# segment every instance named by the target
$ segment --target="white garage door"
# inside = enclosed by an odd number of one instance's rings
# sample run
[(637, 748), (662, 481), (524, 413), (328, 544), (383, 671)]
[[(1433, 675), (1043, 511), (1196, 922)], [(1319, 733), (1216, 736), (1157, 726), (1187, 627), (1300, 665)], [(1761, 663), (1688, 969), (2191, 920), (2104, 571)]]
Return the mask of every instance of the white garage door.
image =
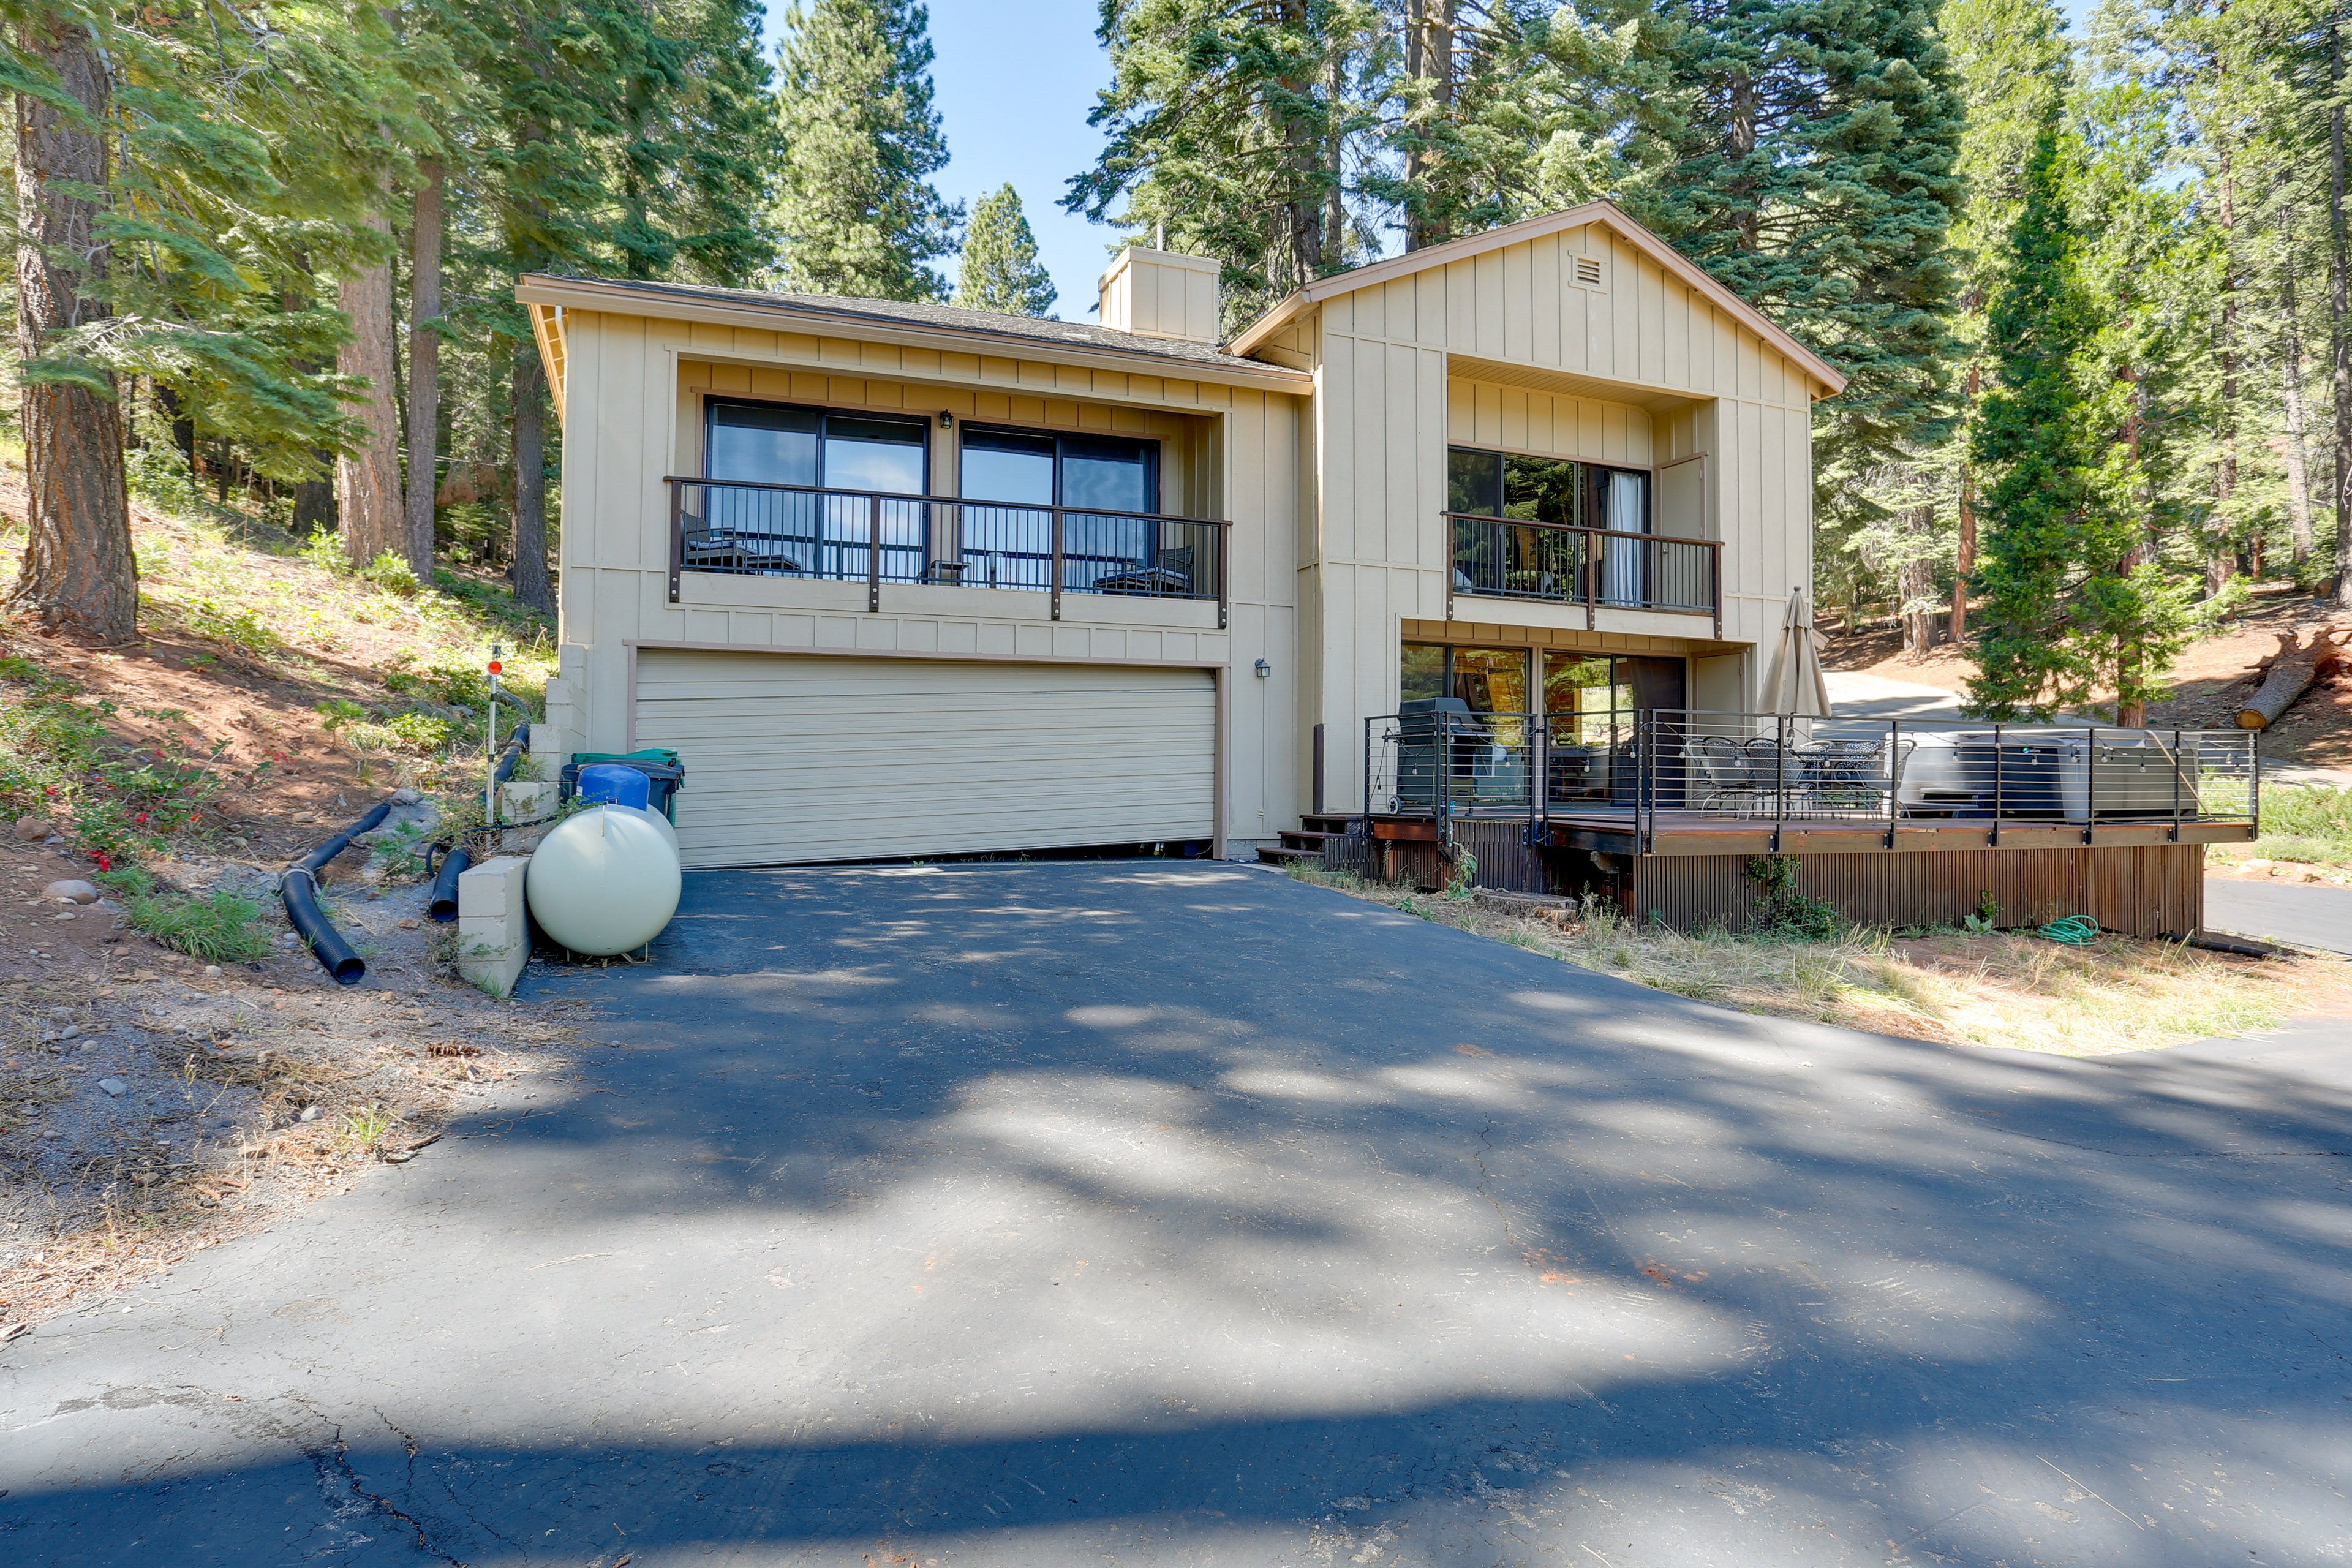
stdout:
[(1214, 827), (1215, 695), (1207, 670), (644, 650), (639, 654), (635, 744), (678, 751), (688, 776), (676, 810), (682, 855), (688, 867), (770, 864), (1210, 838)]

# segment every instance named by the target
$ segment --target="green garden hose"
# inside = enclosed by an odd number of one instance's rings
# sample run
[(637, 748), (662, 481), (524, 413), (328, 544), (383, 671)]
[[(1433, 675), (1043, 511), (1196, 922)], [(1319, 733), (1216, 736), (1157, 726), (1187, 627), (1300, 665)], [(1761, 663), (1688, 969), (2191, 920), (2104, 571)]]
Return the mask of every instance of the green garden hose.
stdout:
[(2038, 934), (2044, 938), (2069, 945), (2084, 946), (2094, 944), (2099, 934), (2100, 927), (2096, 921), (2081, 916), (2066, 916), (2053, 921), (2039, 929)]

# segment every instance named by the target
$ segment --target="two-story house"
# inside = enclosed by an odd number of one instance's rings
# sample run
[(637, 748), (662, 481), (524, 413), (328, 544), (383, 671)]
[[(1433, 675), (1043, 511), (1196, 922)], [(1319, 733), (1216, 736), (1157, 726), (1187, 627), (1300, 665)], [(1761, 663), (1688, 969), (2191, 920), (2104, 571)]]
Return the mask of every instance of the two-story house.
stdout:
[[(1416, 726), (1442, 725), (1444, 817), (1488, 820), (1486, 881), (1572, 887), (1619, 873), (1604, 833), (1537, 830), (1554, 794), (1622, 807), (1637, 712), (1751, 710), (1792, 591), (1811, 581), (1811, 405), (1843, 387), (1833, 368), (1613, 206), (1593, 203), (1316, 281), (1223, 342), (1214, 262), (1130, 247), (1106, 272), (1095, 326), (890, 301), (533, 276), (521, 282), (564, 426), (559, 671), (533, 747), (560, 753), (672, 747), (688, 770), (677, 829), (690, 868), (1116, 846), (1242, 858), (1309, 827), (1363, 837), (1372, 818), (1412, 816)], [(1452, 821), (1393, 837), (1457, 837)]]

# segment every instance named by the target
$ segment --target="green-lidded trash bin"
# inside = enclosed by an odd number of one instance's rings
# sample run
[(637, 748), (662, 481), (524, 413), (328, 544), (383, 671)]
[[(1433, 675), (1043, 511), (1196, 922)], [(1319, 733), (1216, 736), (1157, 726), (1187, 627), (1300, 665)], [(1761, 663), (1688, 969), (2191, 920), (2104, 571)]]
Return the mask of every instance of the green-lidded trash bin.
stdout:
[(580, 771), (584, 765), (614, 764), (631, 767), (646, 774), (648, 781), (648, 807), (658, 811), (675, 825), (674, 795), (683, 788), (683, 769), (677, 752), (663, 748), (648, 748), (624, 753), (575, 752), (561, 771), (559, 798), (567, 801), (577, 793)]

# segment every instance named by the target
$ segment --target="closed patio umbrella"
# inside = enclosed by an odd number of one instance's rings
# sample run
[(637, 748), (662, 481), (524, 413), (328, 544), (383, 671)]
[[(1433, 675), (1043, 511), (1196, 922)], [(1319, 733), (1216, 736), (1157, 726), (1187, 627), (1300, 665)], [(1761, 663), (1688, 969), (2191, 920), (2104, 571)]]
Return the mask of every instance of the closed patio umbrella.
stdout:
[(1792, 589), (1762, 694), (1766, 711), (1801, 718), (1830, 718), (1831, 705), (1814, 637), (1812, 616), (1806, 592), (1800, 586)]

